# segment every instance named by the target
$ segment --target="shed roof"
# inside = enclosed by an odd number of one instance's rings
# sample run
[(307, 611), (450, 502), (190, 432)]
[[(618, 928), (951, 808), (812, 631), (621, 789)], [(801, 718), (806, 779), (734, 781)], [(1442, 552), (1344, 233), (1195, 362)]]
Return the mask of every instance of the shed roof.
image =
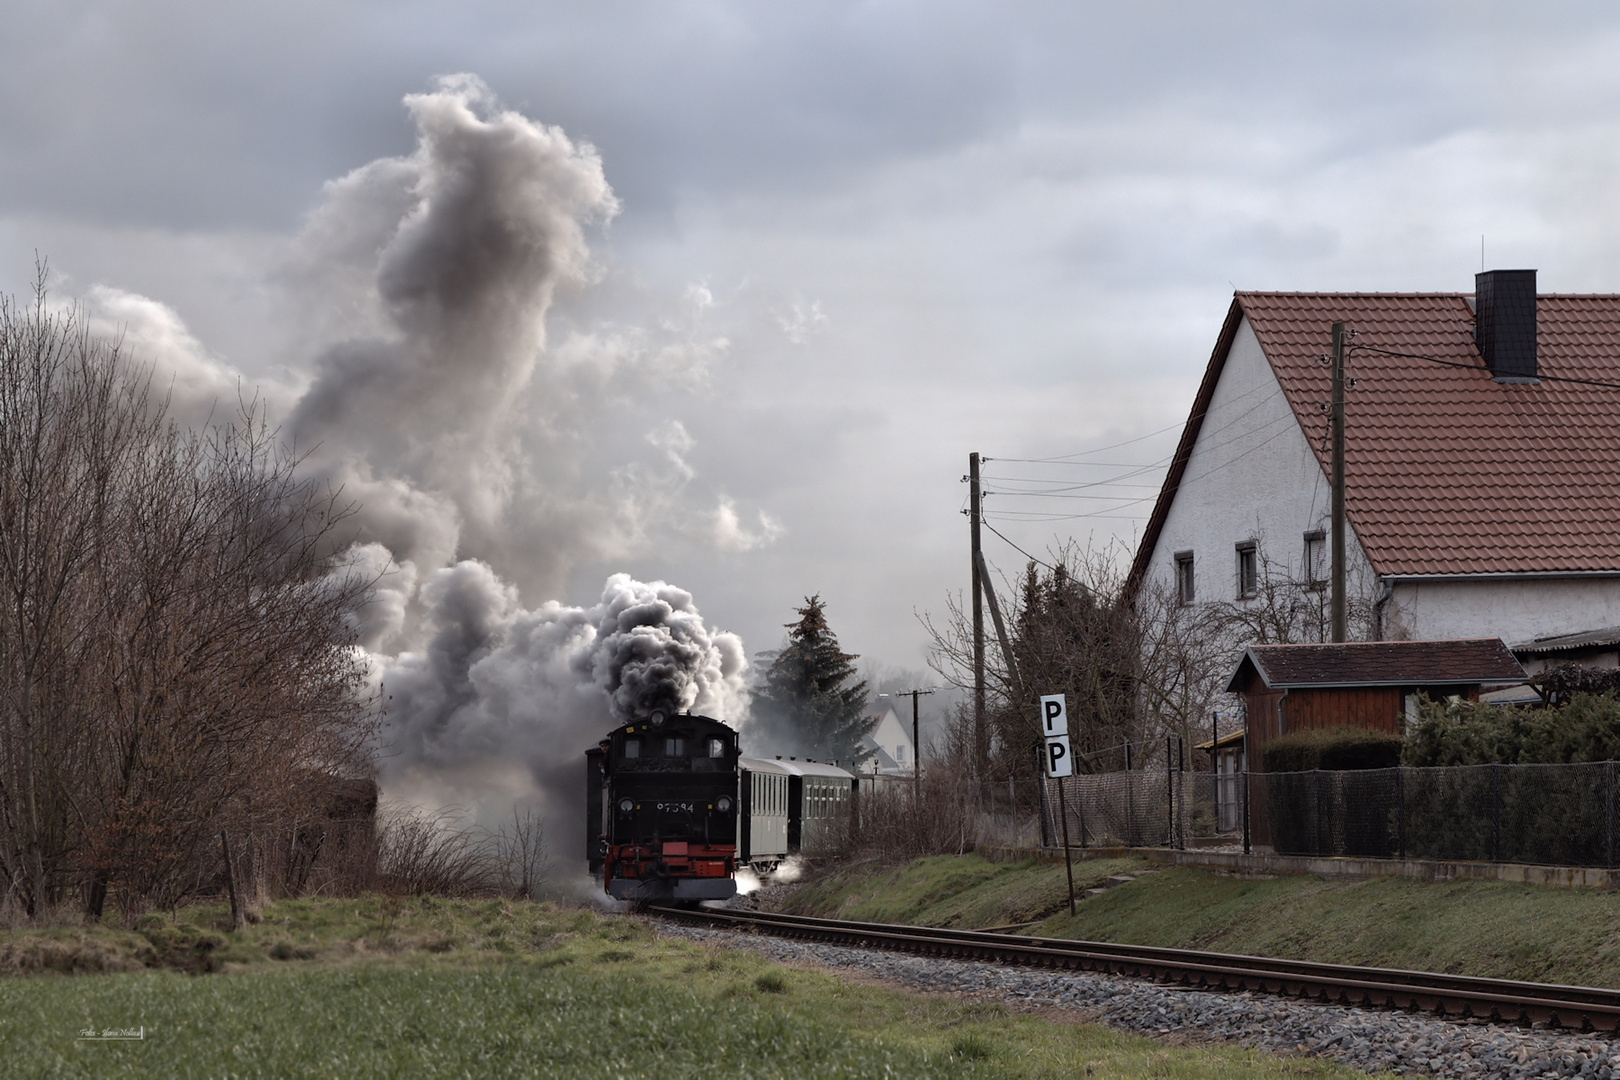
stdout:
[(1545, 636), (1512, 646), (1513, 653), (1520, 656), (1541, 656), (1620, 644), (1620, 625), (1568, 634)]
[(1331, 349), (1331, 323), (1342, 320), (1357, 332), (1348, 370), (1354, 383), (1346, 398), (1346, 513), (1375, 571), (1382, 576), (1620, 573), (1620, 423), (1620, 388), (1561, 381), (1551, 377), (1620, 383), (1620, 295), (1538, 295), (1537, 321), (1539, 385), (1494, 382), (1473, 339), (1475, 320), (1468, 293), (1237, 293), (1233, 301), (1131, 571), (1132, 584), (1141, 582), (1238, 329), (1247, 319), (1324, 473), (1330, 468), (1322, 408), (1330, 396), (1330, 371), (1320, 358)]
[(1501, 638), (1279, 645), (1252, 645), (1247, 648), (1228, 683), (1227, 692), (1242, 693), (1257, 676), (1270, 689), (1394, 686), (1459, 686), (1520, 683), (1528, 676)]

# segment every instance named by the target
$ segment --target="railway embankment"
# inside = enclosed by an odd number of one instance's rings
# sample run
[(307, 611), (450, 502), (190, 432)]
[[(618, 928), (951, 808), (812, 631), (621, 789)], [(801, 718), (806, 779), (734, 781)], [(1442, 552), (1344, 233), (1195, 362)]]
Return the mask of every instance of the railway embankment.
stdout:
[(1403, 877), (1239, 876), (1214, 870), (1156, 865), (1137, 854), (1075, 863), (1076, 914), (1069, 915), (1064, 865), (1045, 861), (994, 862), (975, 855), (921, 859), (900, 867), (831, 866), (778, 902), (784, 911), (821, 916), (962, 928), (1018, 926), (1018, 932), (1037, 935), (1593, 986), (1620, 987), (1620, 892), (1473, 880), (1429, 881)]

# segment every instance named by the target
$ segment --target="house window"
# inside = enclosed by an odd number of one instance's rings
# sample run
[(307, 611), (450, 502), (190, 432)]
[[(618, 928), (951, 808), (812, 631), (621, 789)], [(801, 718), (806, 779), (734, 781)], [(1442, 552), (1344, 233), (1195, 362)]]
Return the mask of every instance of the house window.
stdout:
[(1238, 598), (1250, 598), (1258, 593), (1258, 556), (1257, 541), (1247, 541), (1236, 545)]
[(1320, 587), (1326, 580), (1327, 572), (1326, 538), (1322, 529), (1304, 533), (1304, 546), (1303, 575), (1306, 585)]
[(1174, 555), (1177, 598), (1179, 603), (1183, 605), (1191, 604), (1195, 600), (1194, 581), (1194, 557), (1192, 551), (1178, 552)]

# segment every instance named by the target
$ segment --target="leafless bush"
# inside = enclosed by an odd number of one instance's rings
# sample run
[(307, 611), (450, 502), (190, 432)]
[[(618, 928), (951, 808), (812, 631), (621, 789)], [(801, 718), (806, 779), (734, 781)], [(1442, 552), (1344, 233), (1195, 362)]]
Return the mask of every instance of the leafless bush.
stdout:
[(456, 808), (433, 811), (397, 804), (385, 804), (379, 814), (378, 885), (386, 891), (413, 895), (468, 896), (499, 892), (489, 834), (468, 824), (465, 813)]
[(829, 854), (839, 859), (895, 863), (928, 855), (959, 854), (975, 849), (980, 841), (981, 820), (974, 772), (972, 718), (967, 706), (959, 710), (947, 726), (944, 740), (925, 755), (920, 779), (881, 777), (861, 780), (859, 794), (835, 833)]
[(379, 814), (376, 887), (391, 892), (453, 896), (496, 895), (535, 899), (546, 879), (547, 855), (543, 821), (537, 811), (514, 809), (512, 823), (493, 832), (468, 822), (465, 812), (455, 807), (434, 812), (398, 804), (385, 804)]
[(492, 835), (493, 854), (501, 892), (514, 897), (532, 900), (537, 899), (548, 875), (549, 861), (543, 818), (533, 809), (522, 810), (513, 807), (511, 826), (504, 826)]

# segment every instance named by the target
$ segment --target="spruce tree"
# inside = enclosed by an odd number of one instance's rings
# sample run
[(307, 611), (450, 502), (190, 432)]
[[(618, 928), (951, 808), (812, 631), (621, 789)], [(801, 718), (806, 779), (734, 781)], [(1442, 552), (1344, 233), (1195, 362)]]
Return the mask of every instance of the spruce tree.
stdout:
[(800, 620), (787, 625), (789, 639), (779, 651), (761, 654), (761, 659), (770, 658), (770, 666), (754, 696), (753, 717), (769, 749), (796, 752), (821, 760), (852, 764), (870, 755), (861, 742), (876, 726), (877, 718), (867, 716), (867, 684), (855, 678), (854, 655), (843, 652), (825, 618), (825, 608), (818, 596), (806, 597), (806, 607), (795, 609)]

